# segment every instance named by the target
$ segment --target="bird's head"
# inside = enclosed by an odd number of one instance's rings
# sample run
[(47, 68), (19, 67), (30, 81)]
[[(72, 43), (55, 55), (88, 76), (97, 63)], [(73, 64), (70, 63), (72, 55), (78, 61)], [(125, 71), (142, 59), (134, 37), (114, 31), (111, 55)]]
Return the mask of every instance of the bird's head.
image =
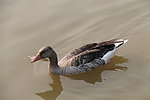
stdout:
[(53, 57), (54, 50), (49, 46), (44, 46), (46, 47), (42, 47), (38, 52), (34, 58), (33, 56), (33, 60), (32, 58), (31, 63), (35, 62), (42, 59), (49, 58)]

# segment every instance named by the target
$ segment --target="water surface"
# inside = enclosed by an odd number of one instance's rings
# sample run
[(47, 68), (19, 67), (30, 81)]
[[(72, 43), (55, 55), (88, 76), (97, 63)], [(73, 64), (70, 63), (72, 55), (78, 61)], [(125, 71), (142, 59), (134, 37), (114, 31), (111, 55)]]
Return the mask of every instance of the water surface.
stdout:
[[(59, 1), (49, 0), (2, 0), (0, 4), (0, 55), (0, 99), (3, 100), (101, 100), (114, 100), (118, 99), (125, 100), (150, 100), (150, 73), (150, 57), (149, 53), (150, 49), (150, 0), (63, 0)], [(31, 64), (28, 56), (34, 56), (40, 47), (47, 45), (51, 45), (58, 54), (58, 58), (61, 59), (67, 52), (84, 44), (92, 42), (97, 42), (111, 39), (113, 38), (127, 38), (129, 39), (128, 43), (121, 47), (109, 64), (106, 65), (102, 68), (97, 69), (84, 74), (68, 77), (65, 76), (49, 75), (47, 69), (47, 62), (43, 61)]]

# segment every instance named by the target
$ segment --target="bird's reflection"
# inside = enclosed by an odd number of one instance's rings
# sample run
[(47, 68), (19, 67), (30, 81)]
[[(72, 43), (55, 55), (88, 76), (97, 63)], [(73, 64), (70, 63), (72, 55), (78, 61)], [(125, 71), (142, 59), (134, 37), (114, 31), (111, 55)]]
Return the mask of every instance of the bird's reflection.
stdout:
[[(102, 67), (96, 69), (89, 72), (77, 75), (67, 76), (65, 77), (67, 77), (74, 80), (83, 80), (88, 83), (95, 84), (97, 82), (102, 82), (103, 80), (101, 76), (102, 72), (106, 70), (114, 70), (114, 71), (118, 69), (121, 70), (125, 71), (126, 69), (127, 71), (127, 67), (123, 66), (120, 66), (118, 65), (129, 61), (128, 60), (128, 59), (125, 58), (121, 56), (114, 56), (111, 60), (111, 62), (110, 63), (105, 65)], [(51, 74), (50, 77), (52, 78), (53, 82), (49, 84), (52, 89), (52, 90), (47, 91), (39, 93), (36, 93), (36, 95), (37, 95), (44, 99), (45, 100), (56, 100), (56, 98), (60, 95), (63, 90), (63, 89), (60, 79), (59, 75), (55, 75)]]
[(56, 100), (56, 99), (61, 93), (63, 89), (63, 87), (62, 87), (59, 75), (54, 75), (52, 74), (50, 75), (53, 81), (53, 82), (48, 85), (53, 89), (51, 90), (39, 93), (36, 93), (36, 95), (37, 95), (44, 99), (45, 100)]

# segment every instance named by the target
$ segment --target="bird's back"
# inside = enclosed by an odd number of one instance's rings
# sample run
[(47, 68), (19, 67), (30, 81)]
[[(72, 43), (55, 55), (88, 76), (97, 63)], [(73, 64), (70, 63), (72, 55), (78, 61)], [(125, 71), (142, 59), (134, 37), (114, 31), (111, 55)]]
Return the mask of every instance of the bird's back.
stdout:
[(88, 63), (94, 60), (95, 59), (99, 58), (103, 58), (106, 53), (115, 49), (115, 43), (118, 43), (123, 44), (123, 40), (119, 39), (113, 39), (113, 40), (97, 43), (93, 43), (87, 44), (76, 49), (75, 49), (67, 54), (59, 61), (59, 65), (63, 67), (72, 66), (78, 66), (83, 64)]
[(119, 39), (113, 39), (113, 40), (97, 43), (92, 43), (84, 45), (79, 48), (75, 49), (64, 56), (58, 63), (61, 68), (59, 69), (58, 73), (61, 74), (78, 74), (82, 72), (86, 72), (90, 70), (94, 69), (107, 63), (108, 60), (112, 58), (119, 47), (126, 42), (127, 42), (127, 40)]

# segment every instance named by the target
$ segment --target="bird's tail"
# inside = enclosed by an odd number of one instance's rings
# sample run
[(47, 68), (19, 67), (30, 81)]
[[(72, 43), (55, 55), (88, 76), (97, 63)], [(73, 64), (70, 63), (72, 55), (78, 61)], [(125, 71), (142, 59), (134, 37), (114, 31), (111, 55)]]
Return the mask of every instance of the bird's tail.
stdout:
[(110, 40), (113, 44), (114, 42), (115, 48), (117, 48), (124, 44), (129, 40), (127, 39), (113, 39), (111, 40)]

